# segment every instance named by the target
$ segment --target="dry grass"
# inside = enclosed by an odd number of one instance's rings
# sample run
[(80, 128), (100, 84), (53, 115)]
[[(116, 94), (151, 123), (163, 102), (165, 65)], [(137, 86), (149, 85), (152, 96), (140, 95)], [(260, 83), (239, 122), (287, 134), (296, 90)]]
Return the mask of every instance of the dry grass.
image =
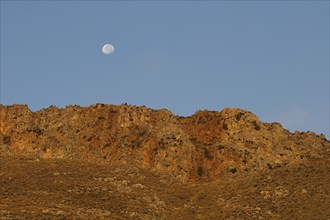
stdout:
[(330, 170), (329, 160), (306, 161), (298, 166), (282, 167), (257, 173), (252, 171), (225, 175), (213, 182), (196, 184), (182, 184), (170, 175), (163, 173), (156, 173), (122, 164), (103, 164), (89, 163), (77, 160), (42, 159), (7, 156), (0, 156), (0, 219), (20, 219), (24, 218), (53, 219), (211, 219), (330, 219), (330, 213), (328, 206), (330, 202)]

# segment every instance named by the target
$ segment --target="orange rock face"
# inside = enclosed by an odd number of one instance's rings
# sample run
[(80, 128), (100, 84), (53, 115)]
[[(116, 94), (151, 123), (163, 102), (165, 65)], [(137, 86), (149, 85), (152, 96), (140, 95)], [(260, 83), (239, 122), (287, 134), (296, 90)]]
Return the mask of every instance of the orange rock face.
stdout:
[(35, 112), (30, 111), (27, 105), (0, 106), (0, 154), (27, 155), (44, 158), (57, 158), (78, 159), (101, 162), (108, 162), (115, 161), (170, 174), (183, 181), (207, 181), (217, 179), (224, 174), (264, 169), (274, 169), (285, 166), (296, 165), (310, 158), (329, 158), (330, 152), (330, 141), (325, 139), (324, 135), (318, 135), (312, 132), (299, 132), (291, 133), (278, 123), (263, 123), (251, 112), (238, 109), (225, 109), (219, 112), (209, 111), (199, 111), (189, 117), (177, 117), (167, 110), (154, 110), (144, 107), (125, 105), (118, 106), (101, 104), (97, 104), (87, 107), (71, 106), (61, 109), (54, 106)]

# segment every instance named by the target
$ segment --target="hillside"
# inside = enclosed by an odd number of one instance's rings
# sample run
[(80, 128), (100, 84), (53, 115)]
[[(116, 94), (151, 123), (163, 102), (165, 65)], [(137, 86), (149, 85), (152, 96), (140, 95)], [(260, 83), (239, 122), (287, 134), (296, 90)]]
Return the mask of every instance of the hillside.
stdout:
[[(117, 106), (102, 104), (98, 104), (86, 107), (71, 106), (61, 109), (54, 106), (35, 112), (30, 111), (27, 105), (0, 106), (0, 158), (1, 165), (0, 175), (3, 187), (0, 192), (1, 216), (12, 218), (23, 216), (28, 217), (75, 217), (80, 209), (81, 218), (93, 217), (97, 218), (170, 219), (190, 219), (241, 218), (290, 219), (298, 217), (312, 219), (317, 211), (320, 219), (330, 219), (330, 214), (326, 207), (330, 202), (329, 195), (330, 169), (330, 141), (312, 132), (299, 132), (291, 133), (278, 123), (263, 123), (251, 112), (239, 109), (224, 109), (218, 112), (212, 111), (199, 111), (188, 117), (175, 116), (168, 110), (153, 110), (149, 108), (126, 105)], [(33, 192), (34, 203), (28, 204), (23, 201), (32, 195), (23, 192)], [(25, 212), (16, 209), (13, 205), (19, 203)], [(79, 195), (83, 195), (86, 200), (78, 202)], [(19, 180), (28, 177), (30, 184)], [(54, 204), (50, 205), (47, 198), (54, 200)], [(26, 176), (27, 170), (32, 170), (31, 175)], [(46, 207), (37, 207), (40, 202)], [(63, 200), (71, 202), (64, 205)], [(115, 200), (109, 199), (114, 195)]]

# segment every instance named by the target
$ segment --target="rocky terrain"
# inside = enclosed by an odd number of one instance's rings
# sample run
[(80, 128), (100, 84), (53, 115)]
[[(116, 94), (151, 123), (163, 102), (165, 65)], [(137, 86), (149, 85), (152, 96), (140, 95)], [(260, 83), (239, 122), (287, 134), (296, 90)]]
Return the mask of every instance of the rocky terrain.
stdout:
[(158, 110), (127, 105), (119, 106), (100, 104), (86, 107), (71, 106), (61, 109), (54, 106), (33, 113), (26, 105), (0, 106), (0, 218), (48, 218), (147, 219), (330, 219), (330, 212), (328, 208), (330, 201), (330, 142), (324, 135), (311, 132), (299, 132), (291, 133), (278, 123), (263, 123), (251, 112), (239, 109), (225, 109), (219, 112), (211, 111), (197, 111), (194, 115), (187, 117), (176, 116), (166, 109)]

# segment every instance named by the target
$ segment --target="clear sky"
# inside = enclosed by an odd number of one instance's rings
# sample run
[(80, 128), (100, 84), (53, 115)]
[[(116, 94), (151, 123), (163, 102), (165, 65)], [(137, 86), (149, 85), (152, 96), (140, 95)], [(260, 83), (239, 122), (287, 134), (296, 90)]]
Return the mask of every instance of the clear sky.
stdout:
[[(29, 105), (30, 109), (34, 111), (53, 105), (61, 107), (71, 104), (76, 104), (84, 106), (97, 103), (144, 105), (155, 109), (166, 108), (178, 115), (188, 116), (200, 109), (219, 110), (228, 107), (236, 107), (251, 111), (257, 115), (264, 122), (278, 121), (291, 131), (314, 131), (329, 136), (329, 1), (310, 1), (124, 1), (1, 1), (1, 103), (7, 105), (16, 103)], [(104, 43), (114, 44), (115, 52), (110, 55), (101, 54), (101, 49)]]

